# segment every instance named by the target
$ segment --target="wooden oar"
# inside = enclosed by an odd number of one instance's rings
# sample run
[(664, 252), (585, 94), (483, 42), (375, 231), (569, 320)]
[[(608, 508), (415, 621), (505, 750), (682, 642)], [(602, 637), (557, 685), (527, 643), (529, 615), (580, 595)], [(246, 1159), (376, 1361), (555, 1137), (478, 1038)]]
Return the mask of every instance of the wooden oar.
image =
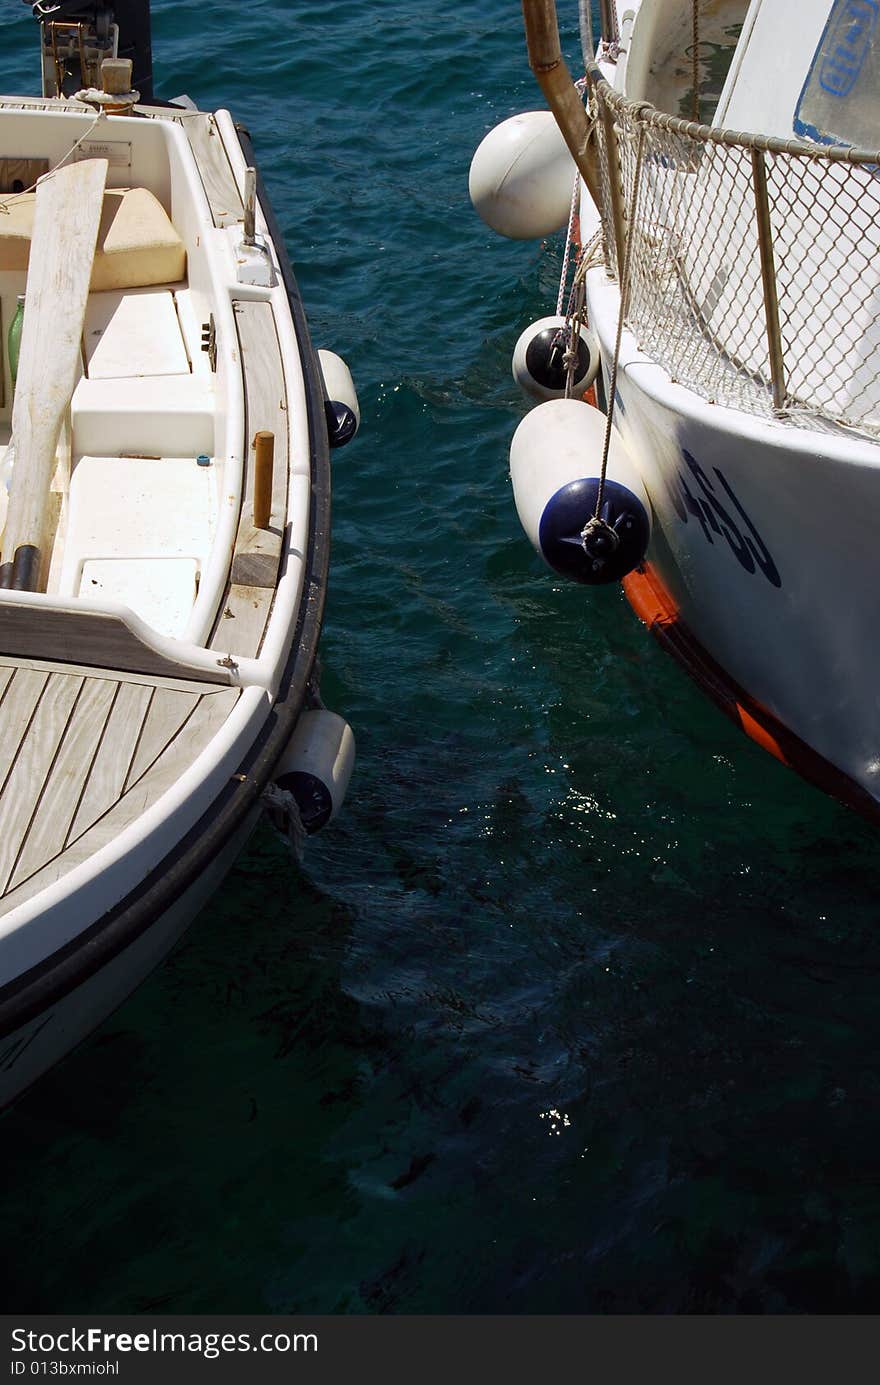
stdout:
[(12, 417), (15, 458), (3, 544), (0, 587), (33, 590), (39, 578), (48, 499), (60, 429), (75, 386), (85, 313), (99, 228), (108, 163), (101, 159), (79, 162), (47, 175), (38, 183), (29, 264), (19, 364)]

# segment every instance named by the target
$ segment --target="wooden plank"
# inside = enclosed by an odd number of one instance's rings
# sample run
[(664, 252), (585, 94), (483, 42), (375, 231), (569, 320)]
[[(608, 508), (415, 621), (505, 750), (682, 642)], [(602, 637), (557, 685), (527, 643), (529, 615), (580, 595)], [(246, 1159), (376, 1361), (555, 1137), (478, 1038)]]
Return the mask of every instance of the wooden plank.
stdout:
[(64, 854), (76, 865), (112, 840), (165, 792), (177, 782), (183, 772), (196, 758), (228, 718), (240, 695), (236, 688), (203, 695), (198, 707), (164, 753), (123, 798)]
[(169, 678), (158, 679), (154, 676), (120, 671), (116, 669), (104, 669), (91, 665), (79, 665), (72, 663), (56, 663), (51, 661), (15, 658), (0, 654), (0, 697), (2, 697), (3, 677), (17, 669), (30, 668), (42, 672), (76, 674), (95, 679), (106, 679), (116, 683), (131, 682), (167, 690), (202, 695), (206, 690), (204, 683), (190, 680)]
[(151, 700), (125, 786), (126, 792), (145, 773), (180, 731), (199, 703), (200, 696), (156, 687)]
[(222, 140), (213, 117), (201, 113), (174, 117), (175, 122), (183, 126), (193, 152), (215, 225), (223, 227), (243, 221), (243, 201)]
[(69, 724), (70, 718), (83, 685), (83, 679), (56, 674), (50, 677), (22, 743), (14, 765), (6, 781), (0, 801), (0, 893), (4, 892), (40, 801), (43, 789)]
[(2, 704), (6, 690), (14, 675), (14, 666), (4, 666), (0, 665), (0, 704)]
[(279, 528), (257, 529), (250, 521), (250, 516), (246, 516), (240, 525), (237, 538), (237, 546), (233, 558), (231, 573), (232, 584), (250, 587), (259, 587), (274, 590), (277, 584), (283, 538), (282, 532)]
[(4, 786), (48, 679), (47, 674), (37, 671), (26, 670), (15, 674), (4, 696), (2, 735), (0, 739), (0, 791)]
[(227, 591), (223, 613), (215, 629), (212, 640), (212, 647), (245, 657), (254, 657), (258, 655), (275, 595), (274, 588), (233, 584)]
[[(287, 396), (281, 353), (271, 304), (238, 301), (234, 306), (245, 390), (245, 468), (242, 511), (235, 544), (230, 579), (222, 611), (212, 634), (211, 647), (254, 657), (259, 650), (271, 610), (283, 549), (287, 515), (289, 472), (289, 430)], [(269, 530), (257, 529), (253, 523), (254, 457), (254, 436), (260, 430), (272, 431), (275, 437), (271, 515)]]
[(116, 837), (151, 806), (166, 790), (172, 787), (227, 720), (240, 695), (238, 688), (205, 693), (199, 705), (181, 732), (145, 775), (87, 831), (45, 866), (8, 893), (0, 902), (0, 915), (27, 901), (82, 863)]
[(114, 805), (122, 796), (153, 691), (144, 685), (120, 684), (88, 777), (77, 812), (68, 835), (68, 844), (78, 838)]
[(287, 395), (281, 351), (271, 303), (237, 301), (234, 305), (235, 322), (240, 345), (246, 410), (247, 469), (245, 498), (252, 511), (254, 481), (253, 458), (255, 434), (259, 431), (271, 431), (275, 437), (271, 521), (282, 525), (286, 517), (287, 478), (289, 456)]
[(43, 790), (39, 804), (14, 870), (7, 887), (13, 890), (63, 850), (115, 699), (117, 684), (107, 679), (89, 678), (82, 680), (71, 678), (70, 683), (81, 682), (81, 692)]
[(120, 616), (98, 611), (67, 609), (19, 604), (10, 593), (0, 604), (0, 653), (40, 661), (50, 654), (57, 661), (79, 665), (83, 663), (99, 668), (164, 677), (188, 678), (203, 683), (230, 683), (230, 672), (218, 664), (217, 669), (203, 669), (167, 658), (146, 645)]
[[(63, 416), (69, 405), (81, 361), (82, 332), (102, 208), (108, 164), (106, 158), (73, 163), (50, 174), (38, 182), (17, 383), (13, 405), (12, 430), (16, 451), (3, 544), (2, 585), (12, 586), (11, 562), (20, 548), (42, 551), (46, 523), (45, 511)], [(35, 586), (39, 570), (30, 564), (28, 585)]]
[[(238, 301), (234, 308), (241, 357), (245, 398), (245, 480), (242, 513), (234, 550), (231, 578), (232, 585), (275, 587), (278, 578), (287, 513), (289, 450), (287, 397), (280, 346), (271, 303)], [(256, 529), (253, 523), (254, 467), (254, 436), (259, 431), (271, 431), (275, 436), (275, 448), (270, 525), (268, 529)]]

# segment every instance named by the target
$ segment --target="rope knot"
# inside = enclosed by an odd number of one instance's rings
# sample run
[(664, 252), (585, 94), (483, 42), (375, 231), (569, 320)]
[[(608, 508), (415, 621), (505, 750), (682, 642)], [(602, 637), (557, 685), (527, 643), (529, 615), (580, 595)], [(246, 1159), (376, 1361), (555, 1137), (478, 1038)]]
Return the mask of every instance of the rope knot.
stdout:
[(620, 538), (615, 529), (600, 517), (593, 515), (589, 520), (581, 533), (581, 539), (584, 550), (591, 560), (594, 571), (600, 571), (605, 564), (616, 552), (620, 544)]

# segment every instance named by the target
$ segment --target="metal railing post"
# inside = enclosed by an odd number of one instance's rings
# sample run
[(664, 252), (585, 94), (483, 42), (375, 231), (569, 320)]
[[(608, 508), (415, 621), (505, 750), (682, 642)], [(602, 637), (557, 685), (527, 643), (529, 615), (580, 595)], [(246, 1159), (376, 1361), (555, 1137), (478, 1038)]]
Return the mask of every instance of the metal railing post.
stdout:
[(780, 413), (784, 410), (787, 397), (782, 339), (781, 335), (772, 230), (764, 151), (754, 146), (751, 151), (757, 227), (763, 289), (765, 322), (768, 345), (774, 410)]

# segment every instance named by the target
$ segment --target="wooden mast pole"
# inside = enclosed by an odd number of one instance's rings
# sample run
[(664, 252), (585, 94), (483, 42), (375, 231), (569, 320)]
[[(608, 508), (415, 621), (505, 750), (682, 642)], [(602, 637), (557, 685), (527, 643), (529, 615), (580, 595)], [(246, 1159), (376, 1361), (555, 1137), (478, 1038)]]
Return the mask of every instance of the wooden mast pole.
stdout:
[(530, 65), (582, 177), (597, 207), (601, 210), (602, 203), (601, 188), (589, 124), (582, 100), (575, 87), (568, 68), (561, 54), (555, 0), (522, 0), (522, 5)]

